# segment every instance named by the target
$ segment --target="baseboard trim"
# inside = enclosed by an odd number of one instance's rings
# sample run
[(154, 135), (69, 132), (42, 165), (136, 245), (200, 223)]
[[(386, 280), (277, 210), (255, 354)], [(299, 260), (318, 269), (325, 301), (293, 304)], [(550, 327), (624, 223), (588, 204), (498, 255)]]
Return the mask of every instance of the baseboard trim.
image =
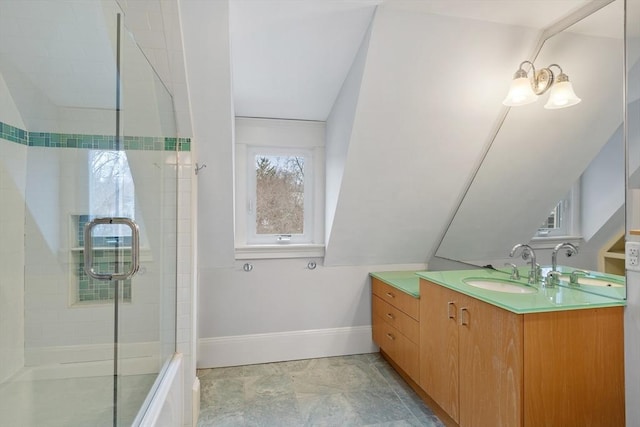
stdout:
[(194, 382), (192, 388), (192, 426), (197, 426), (199, 417), (200, 409), (200, 402), (201, 388), (199, 378), (195, 376)]
[(371, 326), (350, 327), (271, 333), (211, 338), (204, 338), (199, 340), (197, 368), (209, 368), (264, 363), (293, 360), (367, 353), (378, 351), (378, 347), (373, 343)]
[[(114, 343), (106, 343), (104, 344), (96, 344), (40, 347), (25, 348), (25, 366), (39, 366), (51, 364), (82, 363), (113, 360), (114, 351)], [(120, 359), (152, 357), (158, 358), (161, 351), (161, 347), (159, 342), (138, 342), (134, 343), (118, 343)]]

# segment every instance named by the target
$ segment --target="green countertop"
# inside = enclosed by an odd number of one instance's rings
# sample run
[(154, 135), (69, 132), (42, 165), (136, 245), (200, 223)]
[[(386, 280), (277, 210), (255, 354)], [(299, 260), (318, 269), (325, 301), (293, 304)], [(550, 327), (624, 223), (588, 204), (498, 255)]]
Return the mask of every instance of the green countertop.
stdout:
[[(626, 286), (618, 287), (595, 286), (585, 285), (581, 285), (576, 289), (583, 291), (617, 299), (626, 300)], [(588, 271), (588, 277), (610, 280), (613, 283), (625, 284), (626, 278), (623, 276), (592, 271)], [(566, 275), (567, 275), (576, 270), (576, 268), (562, 266), (558, 266), (556, 270)], [(551, 269), (551, 266), (542, 266), (542, 272), (544, 278)], [(530, 267), (528, 266), (523, 269), (519, 269), (522, 275), (526, 278)], [(573, 287), (563, 278), (560, 282), (560, 286)]]
[[(568, 287), (560, 286), (553, 288), (545, 288), (540, 285), (536, 286), (538, 292), (527, 294), (513, 294), (482, 289), (468, 285), (462, 280), (468, 278), (483, 278), (508, 280), (509, 275), (504, 272), (485, 269), (476, 270), (432, 271), (378, 272), (369, 274), (396, 288), (415, 297), (419, 297), (419, 279), (423, 278), (443, 286), (515, 313), (520, 314), (553, 311), (559, 311), (592, 308), (625, 306), (625, 301)], [(521, 279), (520, 284), (526, 285), (526, 279)]]
[(372, 272), (370, 275), (416, 298), (420, 297), (419, 288), (419, 278), (416, 273), (416, 271), (390, 271), (388, 272)]

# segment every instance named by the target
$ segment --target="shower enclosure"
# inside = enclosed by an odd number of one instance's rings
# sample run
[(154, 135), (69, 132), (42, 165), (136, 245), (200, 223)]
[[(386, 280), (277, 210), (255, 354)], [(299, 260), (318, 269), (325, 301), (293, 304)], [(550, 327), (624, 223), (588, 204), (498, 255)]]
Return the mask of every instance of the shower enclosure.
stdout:
[(172, 98), (127, 30), (126, 18), (116, 1), (44, 0), (19, 1), (0, 0), (0, 426), (129, 426), (143, 413), (164, 368), (175, 351), (176, 289), (177, 162), (182, 151), (189, 151), (189, 142), (177, 139)]

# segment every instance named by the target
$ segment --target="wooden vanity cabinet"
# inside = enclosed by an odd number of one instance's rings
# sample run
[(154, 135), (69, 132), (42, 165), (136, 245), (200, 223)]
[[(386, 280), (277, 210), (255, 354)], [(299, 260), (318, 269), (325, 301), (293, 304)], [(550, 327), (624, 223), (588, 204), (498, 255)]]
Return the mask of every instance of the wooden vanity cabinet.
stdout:
[(410, 378), (417, 382), (419, 377), (419, 305), (419, 299), (390, 286), (376, 278), (372, 278), (372, 318), (373, 340)]
[(419, 385), (461, 426), (520, 426), (522, 416), (522, 362), (523, 322), (520, 316), (438, 285), (423, 281), (421, 285), (421, 299), (425, 302), (421, 307), (421, 343), (422, 359)]
[(526, 314), (516, 314), (422, 279), (420, 283), (420, 387), (461, 427), (525, 427), (558, 426), (569, 427), (624, 426), (623, 307), (587, 309)]

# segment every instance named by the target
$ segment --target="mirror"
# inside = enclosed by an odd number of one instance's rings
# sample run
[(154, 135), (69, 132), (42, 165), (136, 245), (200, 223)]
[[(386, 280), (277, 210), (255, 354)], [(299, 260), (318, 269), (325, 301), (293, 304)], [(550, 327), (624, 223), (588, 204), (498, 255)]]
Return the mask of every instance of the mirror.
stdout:
[(627, 129), (628, 171), (628, 189), (627, 226), (628, 240), (640, 242), (640, 122), (639, 118), (640, 114), (640, 14), (640, 4), (636, 2), (627, 2), (627, 48), (626, 52), (627, 76), (627, 114), (629, 118)]
[[(533, 104), (510, 108), (454, 216), (429, 266), (437, 268), (439, 261), (455, 261), (478, 266), (490, 264), (503, 269), (505, 261), (524, 266), (524, 261), (508, 257), (515, 243), (528, 243), (535, 247), (540, 265), (550, 265), (552, 248), (567, 238), (533, 239), (545, 218), (578, 182), (578, 195), (567, 202), (581, 223), (574, 231), (583, 237), (578, 243), (581, 253), (568, 259), (563, 253), (558, 255), (558, 264), (591, 271), (607, 271), (604, 254), (624, 247), (624, 213), (623, 82), (624, 0), (616, 0), (586, 16), (577, 14), (581, 19), (568, 27), (543, 39), (539, 51), (530, 59), (538, 69), (557, 63), (568, 76), (582, 102), (569, 108), (550, 110), (543, 108), (549, 94), (544, 94)], [(619, 255), (613, 254), (616, 266), (612, 273), (624, 275), (624, 263), (621, 269)], [(624, 298), (624, 287), (613, 294), (610, 289), (594, 290), (609, 295)], [(505, 75), (505, 95), (510, 82)], [(517, 69), (519, 62), (513, 64), (513, 72)]]

